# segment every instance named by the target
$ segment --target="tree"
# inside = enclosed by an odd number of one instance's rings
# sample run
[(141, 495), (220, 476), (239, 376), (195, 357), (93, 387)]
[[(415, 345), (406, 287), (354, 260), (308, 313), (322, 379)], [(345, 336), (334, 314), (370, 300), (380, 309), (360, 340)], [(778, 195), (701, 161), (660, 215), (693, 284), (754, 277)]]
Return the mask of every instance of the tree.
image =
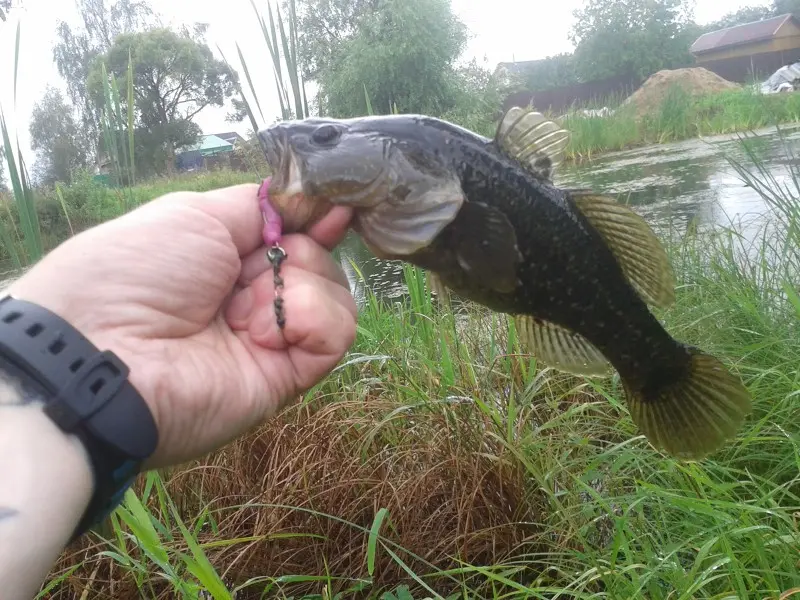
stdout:
[(775, 16), (773, 6), (748, 6), (727, 14), (717, 21), (710, 23), (703, 27), (704, 32), (708, 32), (766, 19)]
[(690, 0), (587, 0), (584, 7), (575, 11), (575, 22), (570, 37), (576, 47), (575, 60), (582, 79), (588, 81), (620, 76), (644, 78), (661, 69), (668, 69), (693, 64), (689, 47), (699, 33), (699, 27), (693, 22)]
[[(453, 107), (453, 92), (458, 80), (454, 66), (467, 41), (467, 29), (451, 10), (450, 0), (375, 0), (363, 14), (350, 16), (345, 27), (337, 31), (329, 30), (329, 36), (336, 41), (330, 46), (315, 45), (314, 56), (308, 47), (303, 50), (310, 65), (324, 68), (311, 69), (319, 85), (321, 110), (330, 115), (343, 117), (363, 115), (366, 111), (365, 88), (375, 112), (388, 112), (396, 106), (400, 112), (416, 112), (439, 115)], [(307, 8), (314, 0), (306, 0)], [(317, 0), (325, 4), (328, 0)]]
[(83, 28), (73, 29), (66, 22), (60, 21), (57, 28), (58, 41), (53, 48), (54, 60), (60, 74), (65, 80), (69, 97), (78, 110), (82, 129), (85, 133), (85, 139), (89, 145), (83, 149), (90, 157), (97, 158), (98, 154), (97, 141), (100, 137), (100, 120), (96, 105), (92, 102), (87, 86), (87, 81), (92, 65), (97, 57), (107, 52), (111, 47), (116, 36), (141, 30), (158, 22), (158, 18), (145, 0), (117, 0), (113, 3), (108, 0), (75, 0), (82, 19)]
[(33, 107), (29, 129), (31, 140), (31, 146), (37, 155), (35, 170), (38, 180), (45, 184), (52, 184), (57, 181), (71, 183), (74, 170), (87, 166), (87, 158), (85, 150), (86, 142), (82, 143), (83, 131), (72, 107), (58, 88), (48, 85), (42, 99)]
[[(334, 64), (343, 44), (354, 36), (358, 27), (358, 21), (363, 15), (376, 10), (381, 0), (297, 0), (298, 36), (298, 56), (304, 79), (316, 80), (320, 74), (330, 69)], [(291, 14), (288, 1), (284, 3), (283, 14)]]
[(194, 142), (200, 131), (191, 120), (208, 105), (223, 106), (226, 100), (237, 91), (238, 75), (221, 60), (216, 59), (203, 39), (206, 25), (196, 25), (192, 31), (184, 28), (180, 33), (163, 27), (143, 32), (121, 34), (116, 37), (110, 50), (96, 59), (89, 74), (88, 85), (94, 104), (98, 108), (104, 105), (104, 88), (102, 65), (105, 64), (108, 73), (114, 75), (123, 91), (127, 88), (129, 56), (132, 64), (134, 97), (134, 114), (137, 124), (144, 132), (149, 145), (147, 154), (160, 157), (152, 166), (159, 172), (171, 169), (176, 147)]
[(0, 22), (4, 22), (6, 21), (11, 10), (18, 7), (22, 4), (21, 0), (0, 0)]
[(800, 18), (800, 0), (773, 0), (773, 12), (775, 16), (790, 13)]

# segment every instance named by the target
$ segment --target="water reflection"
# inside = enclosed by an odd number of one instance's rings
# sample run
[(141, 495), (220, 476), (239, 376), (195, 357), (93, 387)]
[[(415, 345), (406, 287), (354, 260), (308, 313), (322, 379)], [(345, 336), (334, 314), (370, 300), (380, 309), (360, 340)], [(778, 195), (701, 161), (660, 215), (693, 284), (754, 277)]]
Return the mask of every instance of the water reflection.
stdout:
[[(790, 169), (787, 163), (786, 148), (794, 157), (800, 145), (800, 125), (790, 128), (782, 126), (785, 145), (773, 128), (756, 131), (757, 136), (733, 134), (611, 153), (581, 165), (564, 166), (557, 172), (556, 183), (564, 187), (590, 188), (602, 193), (613, 195), (634, 207), (661, 235), (669, 231), (680, 235), (691, 225), (701, 231), (714, 227), (736, 225), (746, 239), (759, 236), (771, 213), (757, 192), (744, 184), (726, 157), (731, 157), (751, 169), (751, 162), (742, 145), (746, 144), (780, 184), (792, 186)], [(405, 293), (401, 263), (376, 259), (356, 235), (350, 234), (340, 246), (340, 256), (357, 300), (361, 303), (364, 297), (364, 289), (349, 261), (353, 261), (361, 271), (368, 285), (379, 297), (390, 299), (401, 297)]]

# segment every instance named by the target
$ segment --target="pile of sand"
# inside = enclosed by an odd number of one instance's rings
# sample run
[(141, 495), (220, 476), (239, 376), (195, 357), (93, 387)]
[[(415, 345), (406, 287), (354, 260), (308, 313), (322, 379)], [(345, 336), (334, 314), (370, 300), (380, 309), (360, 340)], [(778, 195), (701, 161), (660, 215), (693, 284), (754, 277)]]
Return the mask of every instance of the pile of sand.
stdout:
[(622, 103), (623, 106), (630, 106), (638, 117), (656, 111), (662, 104), (673, 85), (677, 85), (693, 96), (701, 96), (741, 88), (738, 84), (731, 82), (702, 67), (659, 71), (646, 80), (642, 86)]

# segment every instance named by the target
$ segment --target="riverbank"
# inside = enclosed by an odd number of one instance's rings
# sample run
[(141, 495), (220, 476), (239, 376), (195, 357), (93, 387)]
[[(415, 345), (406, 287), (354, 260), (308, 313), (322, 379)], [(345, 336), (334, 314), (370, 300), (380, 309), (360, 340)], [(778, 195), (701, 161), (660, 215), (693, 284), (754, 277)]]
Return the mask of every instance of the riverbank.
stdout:
[(618, 104), (608, 116), (587, 116), (576, 110), (559, 119), (560, 123), (571, 132), (571, 142), (566, 151), (566, 159), (572, 163), (594, 158), (603, 153), (706, 136), (750, 131), (770, 126), (800, 122), (800, 92), (764, 95), (746, 88), (693, 97), (680, 87), (672, 87), (661, 102), (644, 114), (637, 115), (635, 109)]
[[(706, 462), (685, 464), (655, 454), (633, 427), (617, 382), (568, 377), (541, 368), (520, 350), (506, 319), (472, 306), (457, 318), (437, 309), (425, 292), (421, 272), (405, 267), (409, 295), (402, 304), (383, 303), (370, 294), (361, 312), (356, 345), (337, 371), (249, 438), (201, 461), (143, 479), (116, 516), (109, 545), (93, 548), (88, 540), (66, 553), (52, 576), (57, 588), (47, 598), (68, 598), (89, 588), (90, 596), (114, 588), (114, 597), (135, 596), (137, 587), (149, 597), (197, 598), (198, 579), (219, 598), (228, 598), (225, 588), (243, 587), (237, 597), (320, 598), (380, 597), (395, 600), (457, 593), (472, 598), (608, 597), (613, 598), (776, 598), (799, 585), (800, 533), (795, 516), (800, 507), (800, 401), (800, 299), (796, 293), (800, 259), (799, 229), (788, 227), (761, 240), (757, 254), (742, 253), (736, 231), (676, 238), (669, 250), (678, 279), (676, 304), (658, 314), (674, 337), (717, 355), (744, 379), (753, 396), (754, 410), (737, 438)], [(764, 199), (784, 225), (800, 224), (800, 189), (781, 190), (762, 178)], [(763, 259), (781, 248), (779, 265)], [(413, 596), (397, 588), (408, 584)]]

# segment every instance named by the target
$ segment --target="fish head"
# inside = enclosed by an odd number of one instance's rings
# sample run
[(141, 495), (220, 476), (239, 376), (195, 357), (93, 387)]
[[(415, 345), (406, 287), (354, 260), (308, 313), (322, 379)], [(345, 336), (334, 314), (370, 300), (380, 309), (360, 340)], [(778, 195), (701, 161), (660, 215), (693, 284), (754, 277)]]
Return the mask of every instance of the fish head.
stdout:
[[(444, 141), (416, 115), (385, 115), (349, 119), (317, 118), (279, 122), (258, 132), (259, 138), (273, 173), (269, 195), (279, 211), (292, 203), (292, 208), (319, 215), (334, 205), (348, 206), (354, 210), (353, 227), (378, 257), (408, 256), (427, 246), (454, 219), (465, 198), (456, 174), (445, 163), (441, 157)], [(290, 198), (303, 198), (293, 204)]]
[(391, 145), (391, 138), (371, 130), (366, 131), (355, 126), (356, 120), (309, 118), (303, 120), (283, 121), (261, 130), (258, 135), (273, 174), (270, 186), (271, 199), (279, 210), (288, 206), (292, 199), (302, 198), (308, 212), (321, 213), (335, 204), (357, 207), (373, 206), (384, 199), (388, 192), (388, 155)]

